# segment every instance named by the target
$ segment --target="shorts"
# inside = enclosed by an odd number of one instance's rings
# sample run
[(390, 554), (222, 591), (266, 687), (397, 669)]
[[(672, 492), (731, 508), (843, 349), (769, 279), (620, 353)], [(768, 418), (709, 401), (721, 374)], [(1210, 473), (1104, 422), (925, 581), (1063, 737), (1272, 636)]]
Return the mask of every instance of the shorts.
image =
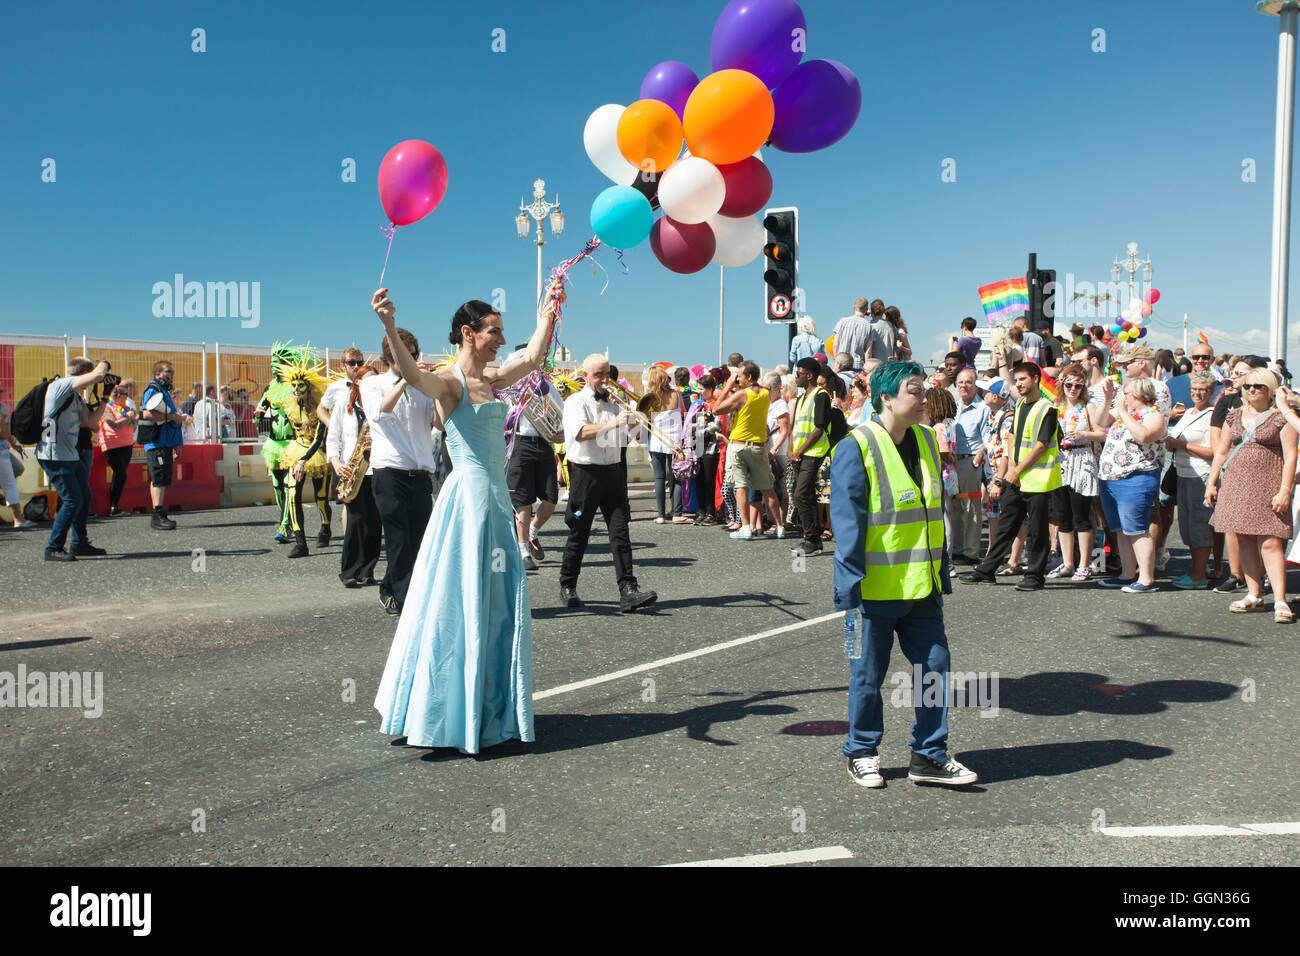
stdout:
[(151, 486), (156, 487), (166, 487), (172, 484), (174, 448), (170, 446), (161, 446), (146, 450), (146, 457)]
[(1071, 487), (1064, 485), (1050, 492), (1049, 507), (1052, 521), (1057, 525), (1060, 533), (1076, 533), (1092, 531), (1093, 498), (1084, 496)]
[(1108, 526), (1127, 535), (1136, 536), (1148, 533), (1152, 508), (1156, 501), (1160, 477), (1160, 470), (1148, 470), (1135, 473), (1123, 478), (1100, 481), (1100, 498)]
[(1207, 479), (1199, 476), (1187, 477), (1179, 475), (1178, 479), (1177, 498), (1177, 510), (1180, 536), (1184, 544), (1190, 548), (1206, 548), (1211, 546), (1213, 534), (1210, 522), (1214, 509), (1204, 504)]
[(530, 507), (537, 500), (557, 504), (559, 497), (555, 455), (549, 443), (540, 437), (518, 435), (505, 469), (511, 504), (516, 508)]
[(767, 451), (762, 445), (738, 443), (734, 442), (728, 445), (726, 470), (726, 478), (737, 488), (748, 487), (760, 492), (769, 490), (773, 488), (772, 473)]

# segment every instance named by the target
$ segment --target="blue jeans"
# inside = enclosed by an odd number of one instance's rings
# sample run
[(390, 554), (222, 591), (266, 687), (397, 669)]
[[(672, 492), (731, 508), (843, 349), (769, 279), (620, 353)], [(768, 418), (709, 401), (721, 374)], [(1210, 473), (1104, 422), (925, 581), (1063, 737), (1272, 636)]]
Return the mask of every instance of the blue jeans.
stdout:
[(86, 523), (89, 515), (91, 496), (88, 469), (79, 461), (60, 461), (37, 459), (59, 498), (59, 506), (46, 548), (58, 550), (64, 548), (70, 529), (73, 549), (87, 543)]
[[(911, 665), (921, 665), (925, 683), (917, 688), (913, 669), (915, 720), (912, 729), (912, 751), (942, 763), (947, 761), (946, 743), (948, 734), (947, 711), (950, 659), (940, 602), (932, 596), (915, 601), (864, 602), (863, 612), (862, 657), (852, 661), (849, 694), (849, 734), (841, 750), (845, 757), (876, 756), (884, 730), (881, 686), (884, 682), (896, 631), (901, 649)], [(942, 691), (939, 704), (923, 705), (925, 689), (933, 679), (938, 673)]]

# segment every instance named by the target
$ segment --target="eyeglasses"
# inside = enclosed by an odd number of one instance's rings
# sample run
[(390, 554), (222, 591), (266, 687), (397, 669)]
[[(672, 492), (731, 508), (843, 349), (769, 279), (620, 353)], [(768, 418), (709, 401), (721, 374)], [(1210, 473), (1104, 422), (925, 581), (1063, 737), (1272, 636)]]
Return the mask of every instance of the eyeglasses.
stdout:
[(356, 367), (361, 366), (365, 364), (364, 360), (343, 360), (344, 365), (352, 367)]
[(1245, 383), (1240, 387), (1244, 390), (1254, 391), (1257, 390), (1267, 390), (1268, 386), (1264, 384), (1252, 383)]
[(1068, 381), (1063, 383), (1065, 388), (1070, 389), (1080, 389), (1084, 387), (1084, 383), (1080, 382), (1072, 381)]
[(1194, 354), (1190, 357), (1192, 361), (1205, 361), (1207, 362), (1212, 361), (1213, 356), (1207, 355), (1196, 355)]

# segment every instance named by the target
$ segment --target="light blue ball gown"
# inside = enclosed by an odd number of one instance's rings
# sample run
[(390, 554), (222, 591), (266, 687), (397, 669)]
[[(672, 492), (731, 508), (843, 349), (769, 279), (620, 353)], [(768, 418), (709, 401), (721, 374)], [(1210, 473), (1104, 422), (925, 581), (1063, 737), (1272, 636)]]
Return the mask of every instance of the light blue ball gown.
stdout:
[(462, 385), (461, 401), (444, 422), (447, 445), (454, 467), (438, 495), (412, 574), (410, 586), (375, 702), (385, 734), (406, 736), (409, 746), (455, 747), (468, 754), (510, 739), (533, 742), (531, 606), (527, 580), (518, 548), (513, 512), (506, 484), (504, 426), (508, 406), (499, 400), (470, 405), (464, 376), (457, 365)]

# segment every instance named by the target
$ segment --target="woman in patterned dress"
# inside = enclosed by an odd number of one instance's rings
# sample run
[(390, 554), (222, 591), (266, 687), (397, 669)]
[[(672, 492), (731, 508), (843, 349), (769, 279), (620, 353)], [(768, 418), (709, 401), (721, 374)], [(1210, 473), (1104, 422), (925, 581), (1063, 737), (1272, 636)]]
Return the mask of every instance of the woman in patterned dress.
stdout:
[(1051, 493), (1052, 520), (1058, 525), (1062, 563), (1048, 574), (1048, 578), (1070, 577), (1074, 581), (1086, 581), (1090, 576), (1093, 533), (1093, 508), (1098, 495), (1097, 461), (1092, 442), (1105, 440), (1106, 431), (1094, 423), (1089, 403), (1088, 374), (1080, 363), (1070, 363), (1061, 372), (1061, 387), (1057, 403), (1059, 408), (1058, 419), (1062, 433), (1059, 458), (1062, 486)]
[(1207, 484), (1205, 503), (1215, 508), (1211, 522), (1215, 530), (1236, 536), (1238, 552), (1248, 588), (1248, 596), (1229, 605), (1233, 612), (1253, 611), (1262, 604), (1262, 573), (1266, 570), (1274, 592), (1274, 614), (1276, 622), (1289, 623), (1294, 619), (1286, 599), (1286, 568), (1284, 547), (1292, 532), (1291, 501), (1297, 453), (1297, 432), (1284, 415), (1271, 407), (1278, 378), (1267, 368), (1255, 368), (1244, 375), (1240, 382), (1244, 403), (1229, 414), (1220, 433)]
[(1166, 418), (1159, 410), (1155, 382), (1144, 376), (1129, 380), (1114, 403), (1104, 411), (1098, 424), (1108, 430), (1099, 463), (1100, 497), (1108, 525), (1116, 530), (1121, 560), (1121, 575), (1100, 581), (1102, 587), (1119, 588), (1128, 593), (1154, 592), (1155, 552), (1150, 530), (1151, 511), (1156, 499), (1165, 450)]

